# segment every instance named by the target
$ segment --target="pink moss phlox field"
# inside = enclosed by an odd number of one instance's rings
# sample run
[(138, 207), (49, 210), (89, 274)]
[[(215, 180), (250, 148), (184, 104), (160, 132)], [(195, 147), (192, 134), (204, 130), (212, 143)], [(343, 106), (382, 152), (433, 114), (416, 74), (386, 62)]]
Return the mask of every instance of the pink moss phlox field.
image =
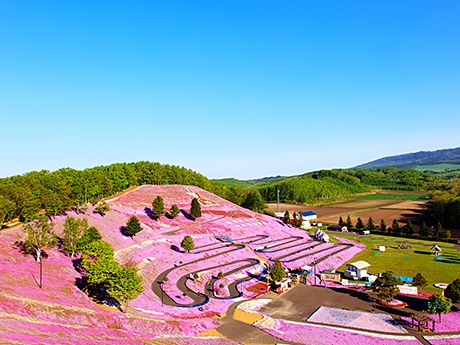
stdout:
[[(451, 312), (446, 314), (442, 314), (442, 323), (439, 322), (439, 318), (437, 314), (430, 314), (430, 318), (435, 321), (435, 331), (440, 333), (445, 332), (460, 332), (460, 312)], [(409, 317), (402, 317), (400, 318), (408, 324), (406, 325), (412, 325), (412, 319)], [(413, 325), (417, 326), (417, 322), (415, 320)], [(429, 326), (431, 327), (431, 322)]]
[(409, 336), (382, 334), (374, 334), (369, 332), (353, 330), (348, 330), (330, 326), (316, 325), (271, 318), (266, 316), (261, 320), (257, 321), (254, 325), (265, 332), (286, 342), (295, 342), (300, 344), (317, 345), (350, 345), (363, 344), (386, 345), (392, 344), (411, 345), (417, 345), (421, 344), (415, 337)]
[[(107, 202), (111, 208), (104, 217), (94, 212), (94, 206), (89, 206), (85, 214), (80, 214), (70, 211), (65, 215), (54, 217), (56, 233), (61, 234), (66, 216), (88, 220), (89, 225), (98, 228), (104, 241), (108, 242), (114, 247), (116, 260), (125, 266), (138, 268), (145, 291), (129, 303), (127, 314), (101, 308), (76, 287), (75, 281), (82, 278), (73, 267), (72, 259), (55, 249), (46, 251), (48, 256), (43, 262), (43, 289), (37, 286), (39, 267), (31, 255), (22, 255), (13, 244), (22, 233), (21, 229), (1, 233), (0, 244), (0, 338), (12, 342), (52, 344), (62, 343), (83, 344), (101, 344), (110, 343), (137, 344), (153, 342), (164, 344), (236, 344), (222, 337), (198, 337), (203, 332), (219, 326), (220, 322), (211, 316), (225, 313), (230, 305), (237, 301), (253, 298), (262, 293), (259, 280), (263, 277), (264, 267), (262, 262), (250, 268), (246, 267), (217, 280), (214, 287), (221, 298), (228, 296), (228, 285), (250, 275), (254, 277), (237, 285), (243, 296), (235, 299), (212, 299), (200, 307), (187, 308), (162, 305), (161, 298), (153, 292), (151, 286), (162, 272), (177, 267), (168, 274), (169, 280), (163, 284), (166, 293), (180, 303), (189, 303), (191, 298), (183, 295), (177, 285), (178, 278), (193, 272), (201, 272), (198, 280), (189, 279), (186, 284), (195, 292), (204, 292), (206, 282), (221, 271), (225, 274), (246, 264), (248, 259), (258, 259), (263, 261), (270, 256), (254, 252), (259, 243), (295, 236), (303, 237), (304, 244), (312, 240), (305, 232), (284, 224), (272, 217), (251, 212), (199, 188), (190, 186), (142, 186)], [(162, 215), (158, 220), (152, 216), (152, 200), (159, 195), (163, 197), (166, 212), (174, 203), (183, 210), (174, 220)], [(357, 245), (336, 255), (323, 252), (328, 258), (323, 262), (324, 268), (338, 267), (362, 249), (360, 244), (353, 243)], [(122, 229), (133, 214), (139, 218), (143, 230), (131, 238), (124, 235)], [(187, 217), (194, 196), (200, 201), (203, 216), (194, 221)], [(179, 246), (185, 235), (191, 235), (195, 243), (196, 253), (184, 253)], [(214, 236), (228, 236), (244, 244), (244, 248), (219, 242)], [(308, 257), (293, 263), (292, 268), (310, 261)], [(262, 236), (256, 242), (254, 236)], [(232, 262), (242, 260), (241, 264)]]
[(407, 333), (407, 331), (398, 324), (390, 315), (384, 314), (363, 312), (355, 310), (342, 310), (344, 309), (326, 307), (322, 306), (308, 318), (308, 322), (340, 326), (381, 332), (392, 333)]
[(456, 345), (460, 344), (460, 334), (446, 334), (444, 335), (438, 335), (428, 336), (430, 335), (423, 336), (424, 339), (428, 341), (431, 345)]

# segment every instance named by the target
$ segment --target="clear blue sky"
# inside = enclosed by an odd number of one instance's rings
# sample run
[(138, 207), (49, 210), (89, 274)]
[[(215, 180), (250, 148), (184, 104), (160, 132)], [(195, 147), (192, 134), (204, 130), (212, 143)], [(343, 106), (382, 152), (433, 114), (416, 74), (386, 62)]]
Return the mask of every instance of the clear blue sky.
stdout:
[(30, 1), (0, 0), (0, 100), (2, 177), (43, 169), (54, 170), (64, 167), (79, 169), (112, 163), (146, 160), (185, 166), (212, 178), (233, 177), (244, 179), (276, 175), (293, 175), (324, 168), (345, 168), (390, 155), (460, 146), (460, 1), (256, 1), (192, 1)]

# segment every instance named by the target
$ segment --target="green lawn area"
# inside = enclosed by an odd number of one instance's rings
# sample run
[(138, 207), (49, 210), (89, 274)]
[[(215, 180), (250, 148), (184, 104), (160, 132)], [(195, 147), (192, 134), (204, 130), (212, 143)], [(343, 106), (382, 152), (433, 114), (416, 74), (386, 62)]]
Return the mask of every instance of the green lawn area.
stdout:
[[(450, 283), (455, 279), (460, 277), (460, 252), (453, 247), (453, 245), (448, 243), (405, 239), (378, 235), (361, 236), (354, 234), (344, 234), (340, 233), (334, 234), (329, 231), (329, 236), (344, 237), (366, 244), (366, 249), (354, 257), (352, 261), (362, 260), (367, 261), (371, 266), (368, 271), (373, 274), (391, 270), (397, 275), (414, 277), (419, 272), (427, 279), (429, 284), (425, 289), (427, 291), (441, 291), (432, 285), (436, 283)], [(430, 248), (435, 243), (442, 248), (442, 256), (446, 261), (435, 261), (433, 256), (430, 252)], [(406, 241), (408, 245), (412, 246), (412, 250), (404, 249), (398, 249), (398, 241)], [(378, 252), (378, 245), (386, 245), (386, 252)], [(337, 270), (343, 272), (345, 269), (345, 264)]]
[(376, 194), (371, 194), (359, 196), (356, 197), (356, 199), (371, 200), (375, 200), (394, 199), (400, 199), (416, 201), (422, 201), (420, 200), (426, 201), (426, 195), (418, 194), (386, 194), (374, 193)]

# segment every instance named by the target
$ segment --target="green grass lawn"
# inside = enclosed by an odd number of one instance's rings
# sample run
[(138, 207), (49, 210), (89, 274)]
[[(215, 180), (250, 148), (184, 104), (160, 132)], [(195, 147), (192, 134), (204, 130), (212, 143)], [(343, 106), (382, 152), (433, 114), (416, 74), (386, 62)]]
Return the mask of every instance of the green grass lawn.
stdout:
[(371, 200), (375, 200), (394, 199), (400, 199), (416, 201), (426, 201), (426, 195), (416, 194), (383, 194), (377, 193), (375, 194), (371, 194), (359, 196), (356, 197), (356, 199)]
[[(453, 245), (448, 243), (405, 239), (377, 235), (361, 236), (354, 234), (346, 234), (340, 233), (334, 234), (329, 232), (329, 236), (344, 237), (358, 241), (366, 245), (366, 249), (354, 257), (352, 261), (363, 260), (368, 262), (371, 266), (368, 271), (373, 274), (391, 270), (397, 275), (414, 277), (419, 271), (428, 281), (428, 286), (424, 289), (427, 291), (441, 291), (432, 285), (436, 283), (450, 283), (455, 279), (460, 277), (460, 252), (453, 247)], [(433, 256), (430, 252), (430, 248), (435, 243), (442, 248), (442, 256), (446, 261), (435, 261)], [(412, 250), (404, 249), (398, 249), (398, 241), (403, 241), (412, 246)], [(386, 252), (376, 252), (379, 245), (386, 245)], [(345, 269), (345, 264), (337, 270), (343, 272)]]

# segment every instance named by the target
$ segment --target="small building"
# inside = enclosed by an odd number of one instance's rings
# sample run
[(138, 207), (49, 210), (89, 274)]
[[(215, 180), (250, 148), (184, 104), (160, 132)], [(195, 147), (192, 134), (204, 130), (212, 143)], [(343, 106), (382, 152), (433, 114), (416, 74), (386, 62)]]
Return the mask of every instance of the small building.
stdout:
[(284, 212), (274, 212), (274, 213), (276, 217), (277, 218), (282, 220), (284, 217)]
[(430, 250), (431, 253), (435, 255), (439, 255), (441, 252), (442, 251), (440, 247), (436, 244), (432, 246)]
[(312, 220), (317, 219), (317, 214), (315, 212), (311, 211), (304, 211), (306, 212), (301, 212), (302, 216), (304, 220), (310, 220), (308, 221)]
[(329, 242), (329, 235), (327, 234), (323, 231), (318, 229), (318, 230), (315, 231), (315, 237), (319, 240), (325, 242)]
[(344, 276), (350, 278), (357, 280), (358, 279), (363, 279), (367, 277), (368, 275), (368, 269), (371, 265), (365, 261), (361, 260), (346, 265), (346, 269), (344, 272)]

